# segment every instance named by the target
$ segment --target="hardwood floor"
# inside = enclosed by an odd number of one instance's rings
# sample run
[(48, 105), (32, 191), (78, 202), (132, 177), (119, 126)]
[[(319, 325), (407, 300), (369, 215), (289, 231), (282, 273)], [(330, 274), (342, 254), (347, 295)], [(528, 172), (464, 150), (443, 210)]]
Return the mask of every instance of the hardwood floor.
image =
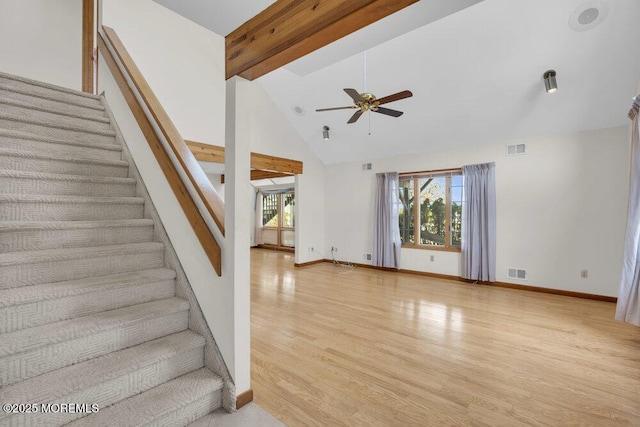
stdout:
[(350, 270), (327, 263), (294, 269), (293, 254), (257, 249), (252, 250), (251, 286), (252, 380), (255, 402), (290, 426), (439, 426), (450, 425), (501, 426), (538, 425), (640, 426), (640, 328), (613, 321), (615, 305), (610, 303), (508, 289), (465, 284), (457, 282), (361, 268)]

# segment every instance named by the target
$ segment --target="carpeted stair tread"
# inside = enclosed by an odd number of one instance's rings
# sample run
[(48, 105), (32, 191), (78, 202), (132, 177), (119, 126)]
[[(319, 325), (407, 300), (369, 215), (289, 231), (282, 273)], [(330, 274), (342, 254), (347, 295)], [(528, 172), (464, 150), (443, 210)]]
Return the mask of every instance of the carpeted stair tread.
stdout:
[(109, 118), (102, 115), (91, 114), (73, 111), (69, 111), (68, 109), (60, 108), (55, 108), (51, 106), (39, 105), (35, 105), (20, 99), (0, 95), (0, 103), (6, 107), (0, 107), (0, 108), (7, 109), (14, 108), (21, 111), (24, 110), (32, 110), (44, 113), (48, 116), (51, 115), (56, 115), (69, 117), (77, 119), (90, 121), (109, 124), (110, 122)]
[[(9, 129), (0, 128), (0, 138), (5, 139), (13, 139), (23, 141), (34, 141), (59, 145), (66, 145), (74, 147), (83, 148), (102, 149), (100, 150), (112, 151), (122, 153), (122, 147), (117, 144), (106, 143), (102, 144), (98, 143), (92, 143), (81, 141), (75, 141), (64, 139), (49, 137), (34, 133)], [(27, 150), (19, 150), (22, 151), (29, 151)]]
[(119, 328), (125, 328), (132, 324), (143, 322), (148, 319), (161, 317), (170, 314), (189, 310), (189, 302), (180, 298), (174, 297), (166, 299), (103, 312), (70, 320), (60, 321), (4, 334), (0, 343), (0, 357), (4, 357), (17, 354), (62, 342), (76, 339), (84, 336), (93, 335), (103, 331)]
[(94, 197), (82, 195), (55, 195), (33, 194), (0, 194), (0, 218), (7, 221), (53, 221), (58, 220), (69, 221), (78, 220), (83, 221), (129, 219), (142, 218), (144, 214), (144, 198), (129, 196), (112, 196)]
[(57, 203), (80, 204), (103, 204), (108, 205), (119, 204), (144, 205), (144, 199), (139, 197), (100, 197), (78, 196), (39, 195), (7, 194), (0, 194), (0, 203), (18, 202), (31, 203)]
[(72, 118), (64, 117), (57, 119), (45, 118), (41, 115), (33, 114), (23, 114), (8, 112), (5, 110), (0, 110), (0, 120), (2, 120), (18, 122), (40, 126), (52, 129), (58, 129), (77, 133), (98, 135), (116, 138), (115, 137), (115, 131), (108, 129), (104, 129), (100, 127), (94, 127), (84, 124), (80, 124)]
[(56, 96), (56, 91), (50, 91), (42, 88), (38, 88), (35, 90), (27, 85), (15, 84), (5, 81), (0, 81), (0, 91), (8, 92), (18, 94), (27, 95), (31, 97), (55, 102), (104, 112), (104, 107), (99, 102), (95, 102), (91, 99), (76, 98), (75, 96), (61, 98)]
[(0, 232), (18, 230), (22, 231), (37, 230), (59, 230), (82, 229), (112, 227), (114, 228), (127, 227), (142, 226), (146, 225), (153, 226), (153, 220), (146, 218), (140, 219), (107, 220), (101, 221), (6, 221), (0, 222)]
[(92, 197), (134, 197), (136, 193), (136, 180), (132, 178), (78, 175), (44, 172), (23, 171), (0, 169), (0, 186), (5, 192), (17, 194), (77, 196)]
[(63, 174), (40, 172), (23, 171), (13, 170), (6, 170), (0, 169), (0, 178), (15, 178), (39, 180), (66, 181), (76, 181), (85, 183), (120, 184), (124, 184), (135, 185), (137, 181), (133, 178), (113, 177), (96, 176)]
[(20, 157), (26, 160), (31, 159), (40, 159), (48, 161), (61, 161), (73, 163), (85, 163), (95, 165), (104, 165), (124, 167), (128, 167), (128, 163), (122, 160), (96, 159), (76, 157), (72, 158), (62, 156), (58, 156), (50, 154), (43, 154), (35, 152), (4, 148), (0, 147), (0, 157)]
[(126, 219), (83, 221), (0, 221), (0, 253), (62, 248), (85, 247), (122, 244), (153, 241), (154, 222), (150, 219), (139, 218), (141, 219)]
[(0, 290), (0, 334), (38, 326), (48, 323), (62, 321), (125, 307), (173, 297), (175, 293), (175, 273), (171, 270), (160, 268), (156, 270), (145, 270), (141, 273), (136, 272), (122, 273), (65, 281)]
[(37, 251), (25, 251), (0, 254), (0, 267), (19, 264), (55, 262), (78, 259), (88, 258), (99, 258), (117, 255), (133, 255), (145, 252), (164, 250), (164, 244), (157, 242), (146, 242), (118, 245), (113, 245), (85, 248), (53, 249)]
[(0, 391), (0, 401), (5, 402), (19, 402), (42, 403), (54, 401), (70, 394), (107, 381), (113, 378), (125, 375), (163, 359), (167, 359), (186, 351), (204, 346), (204, 337), (187, 330), (121, 350), (53, 371), (7, 386)]
[(31, 86), (39, 87), (53, 91), (62, 93), (71, 94), (83, 98), (98, 100), (101, 98), (97, 95), (69, 88), (40, 81), (31, 79), (24, 77), (2, 72), (0, 72), (0, 79), (5, 80), (19, 82)]
[(100, 103), (87, 105), (66, 102), (49, 96), (44, 97), (33, 94), (27, 93), (5, 86), (0, 83), (0, 99), (7, 100), (18, 101), (37, 108), (38, 107), (46, 108), (58, 111), (64, 111), (70, 115), (77, 114), (82, 116), (99, 117), (105, 117), (106, 110)]
[(175, 271), (165, 268), (154, 269), (137, 271), (65, 281), (0, 290), (0, 308), (8, 307), (81, 295), (101, 290), (131, 287), (150, 282), (173, 280), (176, 276)]
[(99, 96), (76, 91), (72, 89), (64, 88), (15, 76), (4, 74), (0, 76), (0, 90), (9, 91), (28, 95), (34, 97), (62, 102), (67, 104), (97, 109), (100, 107), (105, 108), (100, 105)]
[[(184, 414), (184, 418), (176, 418), (172, 415), (191, 404), (202, 399), (206, 399), (214, 393), (222, 388), (222, 379), (205, 367), (163, 384), (111, 406), (103, 409), (98, 412), (79, 419), (68, 426), (76, 427), (85, 426), (100, 427), (115, 426), (124, 427), (146, 425), (179, 425), (189, 420), (188, 414)], [(193, 414), (191, 421), (199, 418), (198, 414)]]

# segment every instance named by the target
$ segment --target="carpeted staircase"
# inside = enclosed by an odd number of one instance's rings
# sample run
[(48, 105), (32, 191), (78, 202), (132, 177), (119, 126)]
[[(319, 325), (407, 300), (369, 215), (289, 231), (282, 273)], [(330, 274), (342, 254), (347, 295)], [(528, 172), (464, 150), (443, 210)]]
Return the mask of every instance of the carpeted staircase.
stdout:
[[(16, 414), (0, 412), (0, 426), (44, 425), (49, 426), (65, 424), (94, 426), (163, 425), (186, 425), (221, 406), (224, 380), (205, 367), (205, 337), (189, 329), (194, 323), (188, 300), (176, 296), (176, 270), (168, 267), (164, 240), (157, 237), (158, 224), (138, 190), (141, 185), (123, 158), (124, 147), (116, 141), (116, 128), (111, 124), (100, 97), (0, 73), (0, 404), (36, 404), (37, 413)], [(61, 410), (59, 404), (88, 405)], [(52, 404), (48, 413), (43, 413), (41, 404)]]

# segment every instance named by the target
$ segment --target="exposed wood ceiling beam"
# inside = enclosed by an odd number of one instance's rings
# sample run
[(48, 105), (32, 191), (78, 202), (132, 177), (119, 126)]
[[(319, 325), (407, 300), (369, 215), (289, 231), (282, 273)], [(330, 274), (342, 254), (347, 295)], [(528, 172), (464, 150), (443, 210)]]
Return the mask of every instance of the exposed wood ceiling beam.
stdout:
[(265, 10), (236, 29), (225, 38), (226, 74), (227, 79), (236, 75), (252, 80), (285, 65), (290, 62), (316, 50), (418, 1), (412, 0), (278, 0)]
[(185, 142), (192, 152), (197, 160), (201, 161), (205, 161), (215, 163), (225, 163), (225, 151), (224, 147), (206, 144), (194, 141), (185, 140)]
[[(251, 153), (251, 168), (256, 170), (280, 173), (287, 175), (303, 174), (303, 162), (295, 160), (279, 157), (256, 153)], [(225, 151), (224, 147), (216, 146), (193, 141), (184, 141), (191, 150), (197, 160), (218, 163), (225, 163)]]

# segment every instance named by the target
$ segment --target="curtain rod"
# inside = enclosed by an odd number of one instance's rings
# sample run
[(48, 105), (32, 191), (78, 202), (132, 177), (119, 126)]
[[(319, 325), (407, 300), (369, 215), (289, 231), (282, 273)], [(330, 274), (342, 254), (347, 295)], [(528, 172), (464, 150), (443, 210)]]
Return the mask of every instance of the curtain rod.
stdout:
[(460, 168), (449, 168), (445, 169), (439, 169), (422, 171), (408, 172), (403, 172), (399, 173), (399, 176), (410, 176), (414, 175), (442, 173), (455, 172), (460, 172), (463, 170)]

